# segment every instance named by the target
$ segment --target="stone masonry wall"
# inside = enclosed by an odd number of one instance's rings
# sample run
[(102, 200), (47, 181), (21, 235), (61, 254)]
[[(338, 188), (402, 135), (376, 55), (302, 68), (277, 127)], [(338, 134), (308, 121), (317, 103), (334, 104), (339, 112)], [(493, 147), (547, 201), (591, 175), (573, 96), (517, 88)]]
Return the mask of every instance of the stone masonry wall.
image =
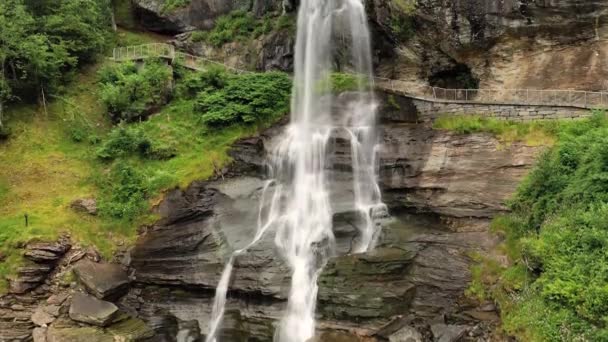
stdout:
[(499, 104), (466, 103), (462, 102), (438, 102), (415, 98), (411, 99), (418, 112), (418, 120), (423, 121), (431, 121), (441, 116), (448, 115), (478, 115), (500, 119), (518, 121), (547, 120), (573, 118), (582, 118), (591, 116), (591, 110), (578, 107), (525, 105)]

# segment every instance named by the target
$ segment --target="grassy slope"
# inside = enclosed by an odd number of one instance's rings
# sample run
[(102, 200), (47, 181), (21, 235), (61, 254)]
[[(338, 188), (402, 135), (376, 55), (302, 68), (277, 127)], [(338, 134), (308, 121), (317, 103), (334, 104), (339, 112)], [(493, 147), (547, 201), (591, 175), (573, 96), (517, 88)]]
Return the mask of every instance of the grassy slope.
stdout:
[[(0, 144), (0, 251), (9, 257), (5, 262), (0, 262), (0, 294), (7, 287), (3, 277), (12, 274), (22, 262), (20, 244), (29, 240), (54, 238), (63, 232), (70, 233), (74, 239), (85, 245), (93, 243), (104, 255), (109, 256), (119, 242), (128, 242), (134, 239), (136, 227), (154, 218), (147, 214), (130, 223), (76, 213), (69, 206), (72, 200), (83, 197), (96, 197), (100, 194), (95, 181), (106, 174), (110, 166), (98, 160), (95, 156), (96, 145), (89, 142), (93, 137), (102, 138), (110, 131), (111, 126), (99, 101), (96, 72), (108, 60), (104, 60), (86, 69), (68, 86), (65, 94), (50, 101), (47, 111), (36, 105), (21, 105), (10, 108), (7, 114), (9, 127), (13, 133), (9, 140)], [(207, 130), (199, 124), (192, 110), (192, 101), (179, 100), (170, 104), (148, 121), (140, 124), (151, 137), (174, 141), (178, 149), (178, 156), (166, 161), (133, 159), (146, 176), (161, 178), (157, 193), (151, 195), (151, 202), (158, 202), (163, 189), (187, 185), (193, 180), (206, 178), (213, 174), (214, 164), (220, 166), (229, 160), (226, 151), (232, 142), (242, 136), (254, 133), (257, 127), (236, 127), (220, 130)], [(142, 36), (121, 30), (118, 34), (117, 46), (154, 41), (156, 37)], [(88, 134), (80, 143), (71, 138), (75, 127)], [(29, 227), (24, 226), (24, 213), (29, 215)]]
[(492, 221), (491, 230), (505, 238), (496, 251), (507, 257), (510, 263), (507, 267), (494, 259), (475, 254), (471, 257), (477, 262), (472, 268), (472, 281), (466, 293), (472, 298), (495, 301), (501, 308), (502, 328), (508, 335), (515, 336), (522, 341), (608, 341), (606, 301), (608, 293), (605, 262), (606, 222), (602, 217), (606, 212), (604, 179), (606, 169), (601, 156), (606, 146), (603, 139), (608, 122), (604, 113), (597, 111), (592, 119), (528, 123), (512, 123), (476, 117), (445, 118), (435, 123), (436, 128), (453, 130), (462, 133), (489, 132), (501, 139), (527, 141), (537, 145), (539, 136), (545, 136), (552, 147), (540, 160), (537, 166), (521, 185), (510, 203), (514, 213), (497, 217)]

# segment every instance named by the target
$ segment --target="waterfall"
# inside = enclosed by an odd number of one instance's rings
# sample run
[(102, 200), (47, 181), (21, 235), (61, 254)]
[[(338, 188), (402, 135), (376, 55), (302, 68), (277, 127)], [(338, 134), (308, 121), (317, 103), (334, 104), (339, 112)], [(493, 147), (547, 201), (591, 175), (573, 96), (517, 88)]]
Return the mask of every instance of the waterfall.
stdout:
[[(337, 134), (350, 142), (353, 175), (351, 211), (356, 219), (354, 223), (359, 230), (359, 238), (352, 252), (361, 253), (372, 249), (379, 232), (377, 217), (385, 214), (386, 208), (382, 202), (376, 178), (376, 104), (370, 88), (373, 81), (370, 40), (363, 0), (301, 0), (298, 14), (294, 81), (290, 124), (268, 157), (269, 181), (263, 191), (256, 235), (249, 245), (232, 253), (217, 287), (210, 328), (206, 342), (216, 342), (224, 311), (227, 291), (235, 257), (245, 252), (269, 231), (275, 233), (275, 245), (291, 271), (291, 286), (285, 313), (275, 333), (275, 342), (307, 342), (315, 335), (315, 310), (318, 287), (317, 280), (327, 260), (334, 252), (334, 237), (332, 227), (333, 210), (331, 198), (329, 164), (331, 141)], [(331, 75), (335, 49), (339, 42), (336, 37), (348, 42), (350, 49), (350, 62), (358, 83), (358, 91), (336, 98), (327, 82)], [(336, 114), (332, 106), (335, 101), (345, 105)]]

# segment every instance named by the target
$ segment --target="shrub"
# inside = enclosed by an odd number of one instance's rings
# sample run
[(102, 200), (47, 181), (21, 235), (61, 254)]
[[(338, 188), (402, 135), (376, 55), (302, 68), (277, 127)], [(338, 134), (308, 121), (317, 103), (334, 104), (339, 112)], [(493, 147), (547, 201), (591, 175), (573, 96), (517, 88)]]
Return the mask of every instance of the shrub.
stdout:
[(134, 166), (128, 162), (120, 161), (115, 164), (111, 169), (108, 175), (100, 186), (102, 195), (99, 201), (99, 214), (117, 219), (121, 219), (132, 220), (142, 213), (148, 208), (147, 195), (148, 191), (144, 175)]
[(203, 72), (195, 72), (185, 71), (182, 77), (176, 87), (176, 93), (178, 97), (185, 98), (194, 98), (198, 93), (203, 91), (208, 92), (223, 88), (228, 80), (228, 75), (224, 68), (219, 66), (210, 66)]
[(149, 159), (160, 159), (158, 160), (173, 158), (176, 154), (176, 149), (170, 145), (151, 141), (141, 128), (137, 127), (128, 127), (121, 125), (111, 131), (96, 152), (98, 158), (106, 160), (111, 160), (132, 155), (137, 155)]
[(237, 10), (218, 18), (215, 26), (212, 31), (209, 32), (208, 41), (214, 46), (219, 47), (228, 42), (241, 40), (245, 40), (250, 37), (255, 30), (257, 23), (253, 15), (245, 11)]
[(360, 89), (368, 87), (369, 83), (364, 76), (345, 73), (334, 72), (334, 73), (329, 74), (329, 76), (319, 81), (316, 85), (316, 90), (319, 92), (323, 92), (330, 91), (334, 93), (339, 93), (349, 91), (356, 91)]
[[(505, 275), (517, 268), (527, 270), (532, 283), (523, 287), (520, 294), (503, 296), (503, 316), (507, 332), (522, 335), (532, 341), (558, 341), (587, 340), (599, 341), (608, 336), (608, 267), (608, 179), (608, 121), (603, 113), (596, 113), (592, 119), (561, 127), (558, 143), (541, 157), (535, 168), (521, 185), (511, 203), (512, 214), (494, 221), (494, 225), (505, 232), (508, 252), (515, 265), (504, 270), (499, 288), (504, 288)], [(542, 310), (543, 314), (530, 314), (532, 310)]]
[(253, 73), (241, 75), (235, 75), (228, 78), (224, 87), (214, 91), (203, 91), (196, 98), (196, 110), (203, 112), (202, 119), (203, 123), (212, 126), (225, 126), (242, 123), (247, 124), (271, 120), (287, 112), (289, 108), (291, 81), (285, 73), (275, 72), (267, 73)]
[(125, 121), (131, 121), (145, 116), (159, 106), (165, 103), (170, 92), (171, 78), (171, 69), (161, 61), (151, 61), (139, 68), (132, 62), (112, 65), (101, 70), (99, 75), (101, 86), (101, 100), (109, 112), (114, 122)]

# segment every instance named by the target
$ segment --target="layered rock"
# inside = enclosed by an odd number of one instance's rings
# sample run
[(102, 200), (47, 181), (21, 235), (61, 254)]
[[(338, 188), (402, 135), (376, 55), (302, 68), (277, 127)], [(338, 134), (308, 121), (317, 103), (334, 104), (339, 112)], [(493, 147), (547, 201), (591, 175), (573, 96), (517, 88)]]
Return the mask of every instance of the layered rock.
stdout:
[(388, 36), (390, 41), (391, 61), (384, 61), (379, 67), (379, 73), (398, 79), (409, 79), (422, 82), (437, 81), (439, 86), (453, 88), (474, 87), (477, 79), (481, 88), (531, 89), (567, 89), (596, 90), (605, 89), (604, 79), (608, 76), (608, 69), (603, 62), (608, 54), (607, 46), (602, 41), (608, 37), (608, 2), (596, 0), (585, 1), (569, 0), (550, 1), (480, 0), (450, 1), (418, 0), (415, 7), (399, 5), (406, 3), (389, 0), (368, 0), (368, 11), (372, 23), (382, 34), (377, 39)]
[[(459, 338), (474, 340), (498, 319), (494, 306), (481, 306), (466, 299), (464, 293), (470, 280), (470, 252), (486, 253), (498, 242), (487, 231), (487, 219), (506, 210), (504, 202), (533, 162), (540, 149), (517, 143), (505, 146), (488, 134), (461, 135), (435, 130), (416, 122), (416, 113), (395, 112), (384, 106), (381, 127), (380, 180), (385, 200), (393, 214), (393, 221), (387, 222), (376, 250), (370, 254), (350, 255), (350, 250), (358, 237), (348, 209), (352, 196), (347, 190), (351, 181), (349, 148), (337, 133), (331, 158), (336, 256), (330, 260), (320, 278), (317, 311), (319, 315), (319, 337), (322, 341), (370, 339), (397, 339), (411, 333), (425, 340), (439, 339), (450, 341)], [(198, 319), (202, 333), (207, 331), (215, 288), (228, 255), (251, 240), (256, 227), (258, 205), (262, 195), (264, 159), (282, 129), (275, 127), (258, 136), (238, 141), (230, 152), (235, 161), (228, 176), (239, 176), (222, 181), (195, 183), (185, 190), (174, 190), (157, 209), (163, 218), (141, 238), (131, 255), (136, 287), (124, 302), (148, 321), (167, 322), (166, 315), (175, 316), (180, 323)], [(222, 335), (227, 340), (238, 341), (253, 337), (263, 340), (272, 338), (275, 323), (281, 316), (290, 284), (289, 271), (273, 247), (272, 235), (236, 259)], [(401, 214), (403, 210), (427, 213), (426, 216)]]

